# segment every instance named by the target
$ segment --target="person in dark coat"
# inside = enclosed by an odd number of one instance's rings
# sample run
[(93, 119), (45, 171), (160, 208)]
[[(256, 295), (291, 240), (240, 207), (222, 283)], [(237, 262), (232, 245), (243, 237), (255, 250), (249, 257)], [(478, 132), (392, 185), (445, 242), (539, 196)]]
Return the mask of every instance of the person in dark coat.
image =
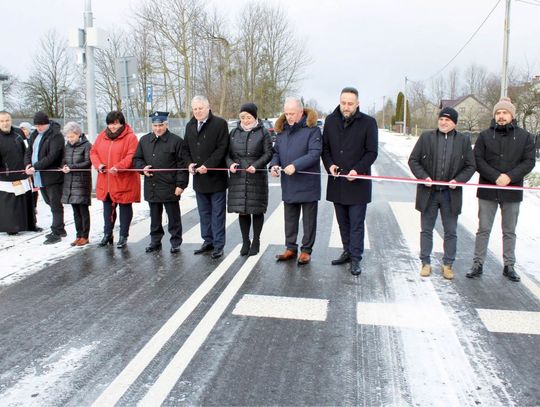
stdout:
[(216, 168), (225, 169), (226, 165), (226, 157), (229, 145), (229, 138), (227, 122), (223, 119), (212, 114), (207, 97), (201, 96), (195, 96), (192, 100), (192, 106), (193, 116), (186, 126), (185, 135), (185, 160), (188, 165), (189, 171), (193, 176), (193, 183), (196, 196), (200, 220), (201, 234), (203, 241), (202, 246), (193, 253), (199, 254), (211, 251), (212, 258), (216, 259), (222, 256), (225, 243), (226, 193), (228, 175), (226, 171), (215, 170)]
[[(317, 114), (313, 109), (304, 108), (301, 99), (290, 97), (284, 103), (284, 112), (276, 122), (274, 128), (278, 134), (274, 148), (271, 163), (271, 176), (278, 177), (283, 172), (281, 180), (282, 198), (284, 202), (284, 211), (286, 250), (281, 254), (276, 256), (277, 261), (287, 261), (296, 258), (298, 250), (297, 238), (298, 234), (300, 214), (302, 213), (304, 234), (302, 240), (301, 252), (297, 260), (299, 265), (310, 263), (313, 245), (315, 241), (318, 204), (321, 195), (320, 174), (320, 161), (322, 146), (321, 133), (317, 123)], [(299, 172), (308, 172), (312, 174), (305, 174)]]
[[(147, 253), (161, 250), (162, 246), (161, 241), (164, 235), (162, 223), (162, 215), (164, 206), (168, 219), (168, 230), (170, 235), (171, 253), (179, 253), (182, 240), (182, 228), (180, 206), (179, 202), (182, 194), (188, 184), (189, 176), (185, 168), (182, 155), (184, 142), (182, 138), (168, 130), (168, 112), (155, 112), (150, 115), (152, 122), (152, 132), (145, 135), (141, 138), (134, 156), (134, 167), (143, 170), (144, 176), (144, 199), (149, 202), (151, 220), (150, 231), (151, 242), (145, 249)], [(181, 169), (185, 170), (151, 171), (155, 169)]]
[(15, 129), (12, 125), (12, 119), (10, 114), (5, 111), (0, 111), (0, 228), (0, 232), (5, 232), (11, 235), (14, 235), (22, 231), (36, 231), (35, 219), (31, 187), (31, 184), (28, 176), (25, 172), (24, 160), (26, 147), (23, 138)]
[(73, 213), (76, 230), (76, 239), (70, 244), (73, 246), (83, 246), (89, 244), (90, 219), (89, 207), (91, 203), (92, 182), (90, 152), (92, 146), (83, 133), (81, 127), (75, 122), (68, 122), (64, 127), (63, 132), (67, 140), (64, 156), (62, 171), (65, 174), (64, 179), (62, 199), (62, 204), (71, 204)]
[[(60, 171), (64, 154), (64, 139), (60, 129), (60, 125), (54, 121), (50, 121), (48, 116), (43, 112), (39, 111), (34, 116), (33, 121), (36, 128), (30, 137), (29, 144), (25, 157), (26, 173), (29, 175), (33, 175), (34, 185), (40, 189), (43, 198), (46, 204), (51, 208), (52, 218), (51, 233), (47, 235), (44, 244), (53, 244), (58, 242), (67, 235), (64, 223), (64, 210), (61, 200), (63, 188), (64, 174)], [(55, 170), (53, 171), (40, 171), (42, 170)]]
[[(228, 195), (228, 212), (234, 212), (239, 213), (239, 221), (243, 243), (240, 254), (252, 256), (258, 254), (260, 247), (260, 236), (268, 203), (268, 177), (266, 167), (273, 155), (271, 137), (268, 131), (257, 118), (258, 107), (252, 103), (246, 103), (241, 106), (239, 115), (240, 121), (237, 128), (233, 129), (230, 134), (229, 151), (227, 158), (227, 165), (230, 171)], [(253, 224), (253, 241), (249, 240), (251, 224)]]
[(486, 256), (489, 239), (495, 215), (499, 206), (501, 210), (501, 221), (503, 236), (503, 275), (513, 282), (520, 282), (520, 277), (515, 270), (515, 254), (516, 236), (515, 232), (518, 219), (520, 204), (523, 199), (523, 191), (503, 189), (507, 186), (523, 186), (524, 177), (535, 167), (535, 141), (531, 134), (523, 129), (519, 128), (515, 119), (516, 109), (509, 98), (504, 97), (494, 106), (493, 113), (494, 118), (489, 128), (481, 132), (475, 144), (474, 152), (478, 171), (480, 175), (479, 184), (501, 185), (502, 189), (477, 188), (479, 227), (476, 235), (474, 256), (472, 268), (466, 276), (470, 278), (479, 277), (483, 272), (483, 266)]
[[(333, 202), (340, 231), (343, 248), (343, 252), (338, 259), (332, 261), (332, 265), (351, 263), (350, 271), (354, 275), (361, 274), (361, 261), (364, 249), (364, 240), (365, 230), (364, 225), (367, 207), (372, 197), (372, 180), (354, 179), (355, 175), (371, 175), (371, 166), (378, 156), (378, 130), (376, 121), (371, 117), (359, 111), (358, 91), (350, 86), (341, 90), (339, 106), (326, 118), (323, 133), (323, 150), (322, 157), (325, 168), (329, 174), (327, 188), (327, 200)], [(343, 177), (337, 175), (349, 176), (349, 178)]]
[(422, 264), (420, 275), (425, 278), (431, 274), (431, 254), (433, 243), (433, 231), (437, 217), (440, 210), (444, 231), (444, 250), (442, 272), (444, 279), (454, 279), (453, 264), (455, 260), (457, 245), (457, 225), (462, 206), (462, 187), (431, 185), (430, 181), (443, 181), (453, 183), (459, 182), (463, 183), (468, 181), (475, 172), (475, 162), (469, 137), (455, 130), (458, 119), (458, 111), (448, 107), (440, 110), (438, 122), (438, 129), (422, 133), (413, 149), (408, 162), (412, 173), (419, 179), (426, 180), (426, 184), (417, 184), (416, 209), (421, 212), (420, 257)]

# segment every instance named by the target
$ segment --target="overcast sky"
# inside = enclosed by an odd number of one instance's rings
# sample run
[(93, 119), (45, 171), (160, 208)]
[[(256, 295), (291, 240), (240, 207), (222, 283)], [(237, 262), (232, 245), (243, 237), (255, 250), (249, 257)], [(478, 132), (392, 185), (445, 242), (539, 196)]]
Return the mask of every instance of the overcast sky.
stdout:
[[(359, 90), (362, 110), (382, 106), (383, 96), (395, 98), (397, 91), (402, 89), (405, 76), (414, 80), (423, 80), (433, 75), (448, 62), (465, 43), (498, 0), (455, 0), (449, 1), (417, 0), (265, 0), (283, 7), (313, 62), (307, 69), (299, 93), (306, 99), (316, 99), (323, 110), (331, 110), (336, 106), (340, 89), (345, 86), (356, 86)], [(24, 80), (40, 39), (47, 30), (55, 28), (62, 34), (67, 34), (69, 27), (83, 26), (84, 0), (1, 0), (2, 21), (0, 28), (1, 57), (0, 66)], [(516, 0), (512, 0), (510, 46), (510, 64), (520, 70), (526, 70), (532, 74), (540, 74), (540, 0), (525, 0), (538, 6)], [(501, 0), (495, 11), (477, 35), (443, 75), (454, 66), (464, 69), (473, 62), (486, 67), (490, 72), (499, 73), (502, 65), (502, 46), (505, 0)], [(125, 25), (137, 0), (92, 0), (95, 26), (106, 29), (116, 25)], [(250, 0), (208, 0), (234, 23), (234, 16), (242, 6)]]

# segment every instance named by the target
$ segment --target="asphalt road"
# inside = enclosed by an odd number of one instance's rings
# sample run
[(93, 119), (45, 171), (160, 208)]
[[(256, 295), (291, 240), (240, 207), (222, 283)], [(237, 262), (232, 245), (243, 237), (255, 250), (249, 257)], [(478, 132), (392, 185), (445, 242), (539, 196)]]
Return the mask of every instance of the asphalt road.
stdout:
[[(455, 280), (446, 282), (435, 264), (433, 276), (421, 279), (416, 251), (419, 223), (415, 222), (414, 186), (377, 182), (367, 216), (367, 246), (361, 277), (353, 277), (344, 266), (331, 266), (329, 261), (340, 254), (332, 206), (323, 199), (320, 203), (317, 239), (311, 264), (276, 263), (274, 256), (283, 250), (283, 220), (279, 186), (272, 185), (260, 256), (247, 258), (238, 256), (240, 236), (237, 220), (228, 225), (225, 256), (218, 260), (192, 254), (201, 243), (188, 235), (179, 254), (169, 254), (166, 234), (162, 253), (145, 254), (148, 237), (129, 244), (127, 250), (91, 246), (12, 285), (0, 288), (0, 405), (26, 406), (189, 405), (344, 405), (381, 406), (467, 405), (540, 406), (540, 319), (540, 284), (531, 277), (516, 285), (503, 278), (501, 261), (490, 252), (483, 278), (472, 281), (463, 276), (469, 267), (475, 237), (460, 225)], [(393, 158), (382, 150), (374, 169), (380, 173), (404, 174)], [(184, 232), (198, 226), (196, 208), (183, 216)]]

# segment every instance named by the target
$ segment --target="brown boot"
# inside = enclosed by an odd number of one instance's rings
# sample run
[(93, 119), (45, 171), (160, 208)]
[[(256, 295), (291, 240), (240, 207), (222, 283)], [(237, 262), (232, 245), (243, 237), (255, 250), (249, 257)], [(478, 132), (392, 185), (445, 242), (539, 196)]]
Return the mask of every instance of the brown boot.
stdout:
[(296, 252), (289, 249), (286, 249), (282, 254), (276, 255), (277, 262), (278, 261), (286, 261), (291, 260), (296, 258), (297, 254)]
[(72, 246), (77, 246), (81, 238), (77, 238), (71, 243), (69, 244)]
[(310, 262), (311, 258), (310, 254), (306, 252), (301, 252), (298, 258), (298, 264), (302, 265), (307, 264)]
[(87, 238), (80, 238), (77, 244), (75, 245), (79, 246), (83, 246), (88, 244), (89, 243), (89, 239)]
[(454, 277), (453, 268), (452, 270), (452, 265), (443, 265), (442, 270), (442, 274), (445, 279), (452, 280)]

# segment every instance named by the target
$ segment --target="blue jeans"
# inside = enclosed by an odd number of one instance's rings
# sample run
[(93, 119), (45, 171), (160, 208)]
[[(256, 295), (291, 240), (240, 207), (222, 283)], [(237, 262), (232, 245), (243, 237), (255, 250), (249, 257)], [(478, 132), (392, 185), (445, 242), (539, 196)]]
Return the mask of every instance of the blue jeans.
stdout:
[(202, 193), (196, 192), (196, 198), (200, 220), (201, 236), (205, 244), (212, 244), (217, 249), (222, 249), (225, 245), (225, 227), (226, 205), (226, 191), (219, 191), (221, 192), (209, 193)]
[(433, 229), (440, 209), (444, 232), (444, 246), (443, 264), (448, 265), (452, 265), (455, 260), (457, 245), (457, 230), (458, 214), (453, 214), (451, 210), (450, 194), (448, 190), (437, 191), (433, 190), (430, 197), (430, 201), (425, 211), (421, 213), (420, 258), (423, 264), (431, 264), (431, 255), (433, 244)]

